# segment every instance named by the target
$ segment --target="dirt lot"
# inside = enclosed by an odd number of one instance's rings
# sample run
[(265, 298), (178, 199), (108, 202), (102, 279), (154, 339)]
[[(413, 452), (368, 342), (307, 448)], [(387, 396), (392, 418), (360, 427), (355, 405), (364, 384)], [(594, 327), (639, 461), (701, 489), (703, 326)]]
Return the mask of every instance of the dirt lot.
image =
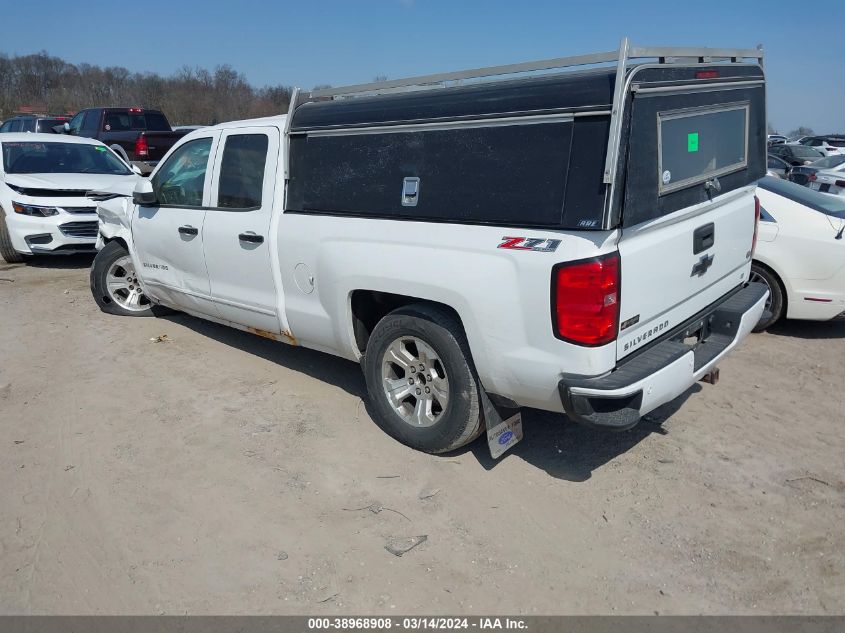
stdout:
[[(525, 441), (498, 463), (492, 462), (482, 441), (447, 457), (415, 453), (385, 436), (366, 415), (362, 375), (355, 364), (179, 315), (162, 320), (110, 317), (97, 310), (87, 288), (89, 259), (66, 259), (0, 269), (0, 614), (16, 613), (339, 613), (845, 613), (845, 388), (845, 324), (792, 323), (753, 338), (723, 364), (721, 384), (697, 386), (628, 433), (608, 434), (585, 430), (562, 417), (531, 411), (525, 413)], [(424, 535), (428, 540), (399, 558), (384, 550), (389, 538)], [(149, 340), (164, 333), (170, 342)]]

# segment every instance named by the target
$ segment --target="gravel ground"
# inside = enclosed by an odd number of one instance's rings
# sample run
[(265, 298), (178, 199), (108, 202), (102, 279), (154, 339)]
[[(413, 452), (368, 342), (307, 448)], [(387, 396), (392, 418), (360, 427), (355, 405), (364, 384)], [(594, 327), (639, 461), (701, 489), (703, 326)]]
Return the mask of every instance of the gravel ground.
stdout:
[[(788, 323), (752, 338), (722, 364), (720, 385), (698, 385), (629, 432), (610, 434), (587, 430), (551, 413), (524, 412), (525, 440), (499, 462), (492, 462), (483, 441), (444, 457), (413, 452), (383, 435), (366, 413), (362, 375), (355, 364), (179, 315), (162, 319), (120, 318), (99, 313), (88, 291), (88, 258), (60, 258), (0, 268), (0, 614), (232, 614), (249, 613), (542, 614), (845, 613), (845, 399), (843, 387), (845, 323)], [(384, 548), (393, 542), (420, 536), (418, 545), (399, 558)]]

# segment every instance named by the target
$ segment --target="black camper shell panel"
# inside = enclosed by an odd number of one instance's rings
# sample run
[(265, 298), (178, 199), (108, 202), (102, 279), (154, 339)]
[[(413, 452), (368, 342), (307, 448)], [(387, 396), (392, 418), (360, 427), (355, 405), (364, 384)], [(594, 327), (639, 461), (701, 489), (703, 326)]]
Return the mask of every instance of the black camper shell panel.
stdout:
[[(627, 92), (614, 206), (606, 204), (607, 186), (603, 181), (615, 71), (606, 69), (452, 87), (306, 103), (292, 113), (287, 212), (556, 229), (593, 230), (634, 223), (700, 202), (705, 193), (701, 185), (658, 197), (654, 175), (657, 170), (656, 125), (640, 123), (656, 114), (640, 103), (656, 105), (666, 98), (673, 108), (723, 103), (726, 98), (719, 87), (672, 97), (671, 89), (763, 79), (760, 67), (751, 64), (674, 66), (663, 64), (657, 67), (642, 66), (627, 70), (634, 87), (668, 88), (667, 96), (642, 99)], [(735, 89), (726, 92), (750, 103), (748, 168), (720, 178), (725, 188), (736, 188), (757, 178), (758, 166), (766, 154), (756, 146), (759, 123), (765, 119), (762, 88)], [(415, 207), (402, 204), (403, 180), (419, 178), (419, 193)], [(717, 78), (699, 79), (695, 73), (713, 70)]]
[[(687, 69), (671, 68), (644, 68), (633, 76), (634, 93), (629, 106), (628, 161), (622, 210), (622, 226), (633, 226), (705, 202), (710, 198), (752, 184), (764, 176), (766, 171), (766, 125), (765, 94), (762, 71), (756, 64)], [(673, 172), (670, 165), (661, 163), (671, 152), (675, 164), (686, 170), (697, 162), (713, 162), (708, 166), (701, 165), (700, 177), (685, 178), (689, 173)], [(696, 83), (696, 87), (711, 85), (707, 90), (684, 91), (698, 72), (716, 71), (719, 76)], [(680, 134), (668, 128), (673, 122), (683, 124)], [(718, 190), (708, 189), (706, 182), (718, 179)], [(683, 187), (675, 185), (679, 178), (684, 178)], [(719, 138), (719, 134), (729, 134), (730, 138)], [(681, 162), (686, 153), (688, 164)]]
[(291, 128), (292, 133), (329, 129), (471, 119), (597, 110), (608, 110), (612, 101), (615, 71), (599, 70), (516, 80), (489, 82), (446, 88), (436, 88), (398, 93), (305, 103), (294, 112)]

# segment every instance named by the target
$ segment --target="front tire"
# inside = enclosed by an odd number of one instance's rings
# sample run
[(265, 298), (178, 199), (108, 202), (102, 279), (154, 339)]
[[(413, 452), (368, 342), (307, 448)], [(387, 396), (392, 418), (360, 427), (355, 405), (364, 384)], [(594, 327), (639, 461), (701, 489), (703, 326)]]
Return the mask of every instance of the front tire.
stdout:
[(480, 388), (463, 329), (455, 317), (444, 309), (424, 304), (417, 304), (395, 310), (380, 320), (368, 341), (364, 362), (364, 371), (375, 421), (388, 434), (410, 447), (429, 453), (440, 453), (456, 449), (473, 441), (483, 430), (480, 399)]
[(109, 242), (96, 256), (90, 274), (90, 284), (93, 297), (102, 311), (110, 314), (141, 317), (153, 316), (153, 307), (140, 286), (135, 268), (127, 249), (117, 241)]
[(13, 247), (3, 211), (0, 208), (0, 256), (8, 263), (19, 263), (24, 261), (24, 256)]
[[(756, 332), (761, 332), (767, 329), (783, 318), (785, 311), (785, 296), (779, 279), (771, 270), (753, 261), (749, 281), (754, 282), (763, 283), (768, 287), (769, 293), (769, 297), (766, 302), (764, 315), (752, 331)], [(770, 313), (767, 319), (766, 312)]]

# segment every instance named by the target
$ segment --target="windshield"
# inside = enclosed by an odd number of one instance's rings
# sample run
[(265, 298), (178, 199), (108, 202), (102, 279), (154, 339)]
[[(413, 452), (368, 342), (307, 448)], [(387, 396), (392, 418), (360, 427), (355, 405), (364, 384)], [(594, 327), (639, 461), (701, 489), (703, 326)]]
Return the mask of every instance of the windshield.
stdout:
[(765, 190), (772, 192), (824, 214), (835, 217), (845, 219), (845, 198), (818, 192), (792, 182), (768, 176), (758, 181), (758, 186)]
[(819, 160), (812, 163), (810, 166), (819, 169), (830, 169), (838, 166), (845, 162), (845, 155), (841, 154), (837, 154)]
[(42, 142), (2, 142), (3, 167), (7, 174), (58, 173), (78, 173), (128, 175), (132, 173), (126, 164), (105, 146), (84, 143)]

